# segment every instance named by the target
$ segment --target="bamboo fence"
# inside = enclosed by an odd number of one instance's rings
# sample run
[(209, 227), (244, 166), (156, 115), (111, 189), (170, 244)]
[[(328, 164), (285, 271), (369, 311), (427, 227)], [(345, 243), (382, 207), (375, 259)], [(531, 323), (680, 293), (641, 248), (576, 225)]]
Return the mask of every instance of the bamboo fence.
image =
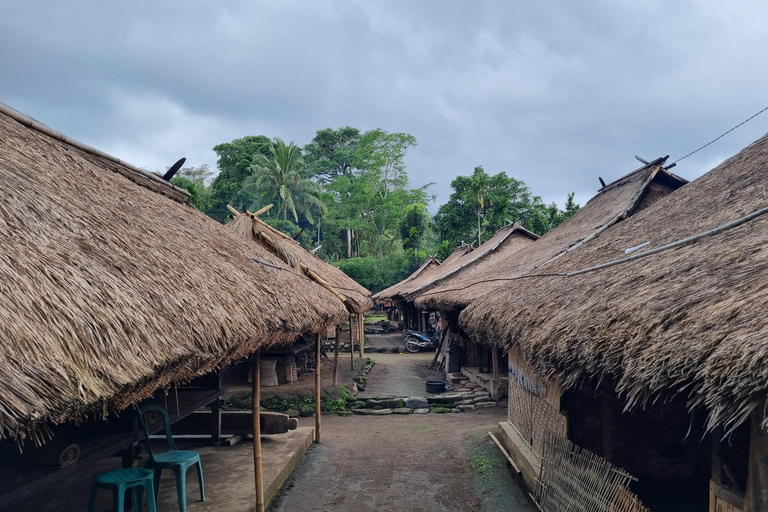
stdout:
[(637, 497), (625, 487), (634, 477), (595, 454), (578, 446), (554, 433), (548, 433), (545, 437), (541, 470), (534, 497), (541, 510), (545, 512), (648, 512)]

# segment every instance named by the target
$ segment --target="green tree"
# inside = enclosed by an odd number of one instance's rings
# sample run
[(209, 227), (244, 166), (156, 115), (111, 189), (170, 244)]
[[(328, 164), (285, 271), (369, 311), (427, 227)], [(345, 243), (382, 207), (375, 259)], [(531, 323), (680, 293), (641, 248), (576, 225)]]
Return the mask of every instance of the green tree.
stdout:
[(220, 171), (211, 184), (210, 204), (206, 212), (209, 216), (223, 223), (229, 214), (226, 205), (230, 204), (235, 208), (241, 211), (252, 204), (254, 196), (243, 189), (244, 180), (252, 173), (250, 169), (254, 155), (259, 154), (268, 155), (270, 140), (264, 136), (247, 136), (228, 143), (219, 144), (212, 149), (218, 154), (217, 165)]
[(171, 183), (185, 190), (190, 193), (189, 202), (199, 210), (203, 212), (207, 211), (210, 205), (210, 194), (208, 189), (204, 185), (185, 176), (179, 176), (177, 175), (171, 179)]
[(299, 222), (297, 210), (311, 217), (313, 212), (308, 205), (314, 205), (322, 212), (324, 205), (317, 195), (321, 190), (320, 186), (316, 183), (301, 177), (301, 172), (305, 167), (300, 148), (292, 142), (288, 144), (276, 137), (268, 146), (269, 157), (259, 153), (253, 156), (253, 163), (250, 168), (253, 174), (244, 180), (243, 189), (254, 195), (262, 195), (270, 199), (274, 198), (278, 203), (277, 216), (283, 215), (283, 219), (287, 220), (287, 214), (290, 209), (295, 222)]
[(546, 205), (539, 196), (532, 196), (525, 183), (510, 177), (502, 172), (490, 177), (480, 166), (475, 168), (472, 176), (459, 176), (451, 182), (453, 192), (446, 203), (440, 207), (435, 217), (435, 229), (443, 241), (447, 241), (452, 248), (464, 241), (474, 239), (480, 241), (489, 239), (499, 229), (512, 222), (520, 222), (527, 229), (540, 235), (545, 233), (566, 219), (578, 210), (579, 206), (573, 202), (573, 194), (569, 194), (565, 211), (560, 210), (555, 203)]
[(415, 255), (422, 245), (422, 241), (426, 233), (429, 226), (429, 216), (423, 203), (413, 203), (406, 206), (404, 215), (399, 222), (399, 229), (402, 242), (403, 248), (407, 250), (412, 250)]
[(481, 235), (482, 231), (481, 222), (485, 209), (485, 197), (488, 192), (488, 181), (489, 177), (482, 167), (482, 165), (474, 168), (473, 174), (470, 178), (469, 191), (471, 200), (477, 216), (477, 230), (478, 248), (481, 244)]
[(307, 172), (305, 177), (311, 178), (321, 183), (327, 183), (339, 176), (347, 176), (351, 175), (359, 159), (358, 154), (358, 148), (360, 137), (359, 129), (347, 126), (334, 130), (330, 128), (318, 130), (312, 141), (304, 147), (304, 154), (307, 165)]

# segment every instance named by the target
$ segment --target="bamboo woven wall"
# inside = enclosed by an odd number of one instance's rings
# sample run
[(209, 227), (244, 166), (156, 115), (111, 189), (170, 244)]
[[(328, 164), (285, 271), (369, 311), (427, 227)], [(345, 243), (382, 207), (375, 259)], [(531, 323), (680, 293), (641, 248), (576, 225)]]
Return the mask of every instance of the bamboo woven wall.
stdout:
[(543, 452), (543, 442), (545, 434), (551, 432), (561, 437), (566, 438), (566, 428), (565, 417), (560, 413), (559, 408), (560, 388), (556, 385), (545, 385), (537, 379), (533, 378), (534, 373), (516, 350), (510, 350), (509, 357), (510, 372), (509, 377), (508, 412), (508, 419), (525, 441), (537, 455), (541, 456)]
[(541, 470), (534, 498), (543, 512), (650, 512), (626, 486), (633, 477), (595, 454), (578, 446), (563, 438), (550, 433), (545, 436)]

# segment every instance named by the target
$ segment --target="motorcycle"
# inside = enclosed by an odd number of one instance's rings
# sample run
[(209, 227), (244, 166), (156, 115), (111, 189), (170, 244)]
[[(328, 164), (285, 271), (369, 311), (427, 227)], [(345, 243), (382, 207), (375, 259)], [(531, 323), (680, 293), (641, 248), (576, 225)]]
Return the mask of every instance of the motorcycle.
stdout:
[(423, 348), (439, 348), (441, 344), (441, 331), (435, 331), (431, 334), (407, 329), (405, 331), (405, 337), (403, 341), (407, 350), (414, 353), (417, 352)]

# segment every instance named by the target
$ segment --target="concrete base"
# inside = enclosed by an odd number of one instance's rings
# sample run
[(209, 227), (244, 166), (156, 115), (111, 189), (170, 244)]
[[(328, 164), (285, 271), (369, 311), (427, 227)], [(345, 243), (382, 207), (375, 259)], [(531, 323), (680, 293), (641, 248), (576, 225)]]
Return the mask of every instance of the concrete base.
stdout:
[[(253, 464), (253, 442), (243, 441), (231, 447), (216, 448), (212, 447), (194, 447), (201, 457), (205, 480), (206, 502), (199, 501), (199, 489), (194, 471), (189, 472), (187, 478), (188, 512), (252, 512), (255, 507), (255, 488)], [(314, 428), (302, 427), (284, 434), (262, 436), (262, 465), (263, 469), (265, 506), (274, 498), (301, 458), (312, 444), (314, 435)], [(158, 501), (158, 510), (179, 510), (175, 488), (175, 481), (171, 471), (163, 471)]]
[(541, 467), (541, 460), (528, 446), (523, 440), (515, 428), (507, 421), (499, 423), (499, 438), (522, 473), (523, 478), (530, 489), (535, 489), (537, 480), (539, 476)]
[[(176, 439), (178, 449), (192, 450), (200, 453), (205, 481), (206, 501), (200, 502), (199, 487), (195, 470), (190, 470), (187, 475), (187, 498), (188, 512), (252, 512), (255, 507), (255, 487), (253, 463), (253, 443), (249, 440), (244, 440), (232, 446), (214, 447), (207, 445), (209, 440), (190, 440)], [(85, 470), (77, 472), (18, 503), (3, 508), (1, 512), (17, 512), (21, 510), (40, 512), (51, 512), (87, 510), (90, 490), (95, 475), (120, 467), (121, 459), (113, 456)], [(265, 500), (266, 504), (275, 497), (278, 491), (312, 443), (314, 435), (314, 428), (302, 427), (284, 434), (262, 436), (262, 459)], [(162, 472), (157, 511), (179, 511), (173, 471), (167, 470)], [(96, 511), (101, 512), (113, 509), (112, 492), (101, 491), (97, 496)], [(158, 442), (158, 450), (163, 451), (163, 443)], [(143, 460), (136, 465), (143, 467)]]

